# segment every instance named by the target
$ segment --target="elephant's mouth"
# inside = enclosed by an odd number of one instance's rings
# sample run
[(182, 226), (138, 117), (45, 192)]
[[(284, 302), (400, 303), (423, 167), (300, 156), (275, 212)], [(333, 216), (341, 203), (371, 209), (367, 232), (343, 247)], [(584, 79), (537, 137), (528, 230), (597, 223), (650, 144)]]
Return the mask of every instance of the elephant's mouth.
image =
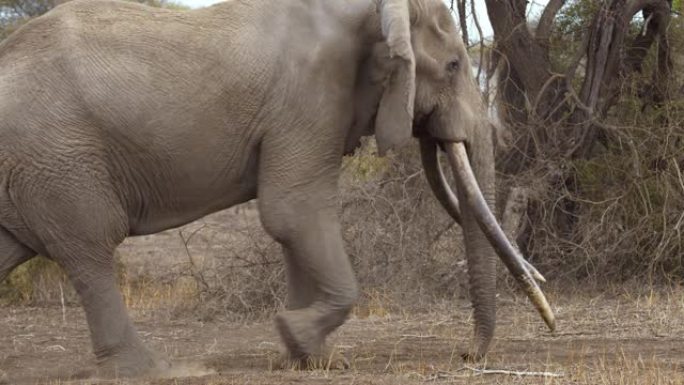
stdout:
[(431, 137), (428, 130), (429, 122), (434, 112), (434, 108), (432, 111), (425, 113), (420, 113), (416, 111), (416, 116), (413, 123), (412, 130), (412, 136), (415, 138), (426, 138)]
[(421, 157), (428, 181), (436, 197), (446, 210), (457, 222), (461, 223), (461, 213), (457, 197), (448, 184), (437, 156), (437, 146), (441, 147), (445, 151), (459, 189), (465, 200), (464, 204), (470, 209), (478, 224), (500, 258), (534, 305), (550, 329), (555, 330), (555, 318), (546, 298), (537, 284), (536, 280), (544, 281), (543, 277), (522, 257), (518, 251), (508, 240), (490, 209), (479, 187), (468, 158), (465, 144), (461, 142), (441, 142), (424, 135), (415, 135), (420, 138)]

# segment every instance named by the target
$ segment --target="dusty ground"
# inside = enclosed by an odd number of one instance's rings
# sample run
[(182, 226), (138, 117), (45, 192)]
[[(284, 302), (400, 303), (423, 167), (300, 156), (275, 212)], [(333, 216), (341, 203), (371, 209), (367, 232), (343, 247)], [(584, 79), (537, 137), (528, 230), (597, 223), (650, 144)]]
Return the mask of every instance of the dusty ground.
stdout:
[(127, 381), (66, 381), (56, 379), (61, 375), (92, 367), (88, 331), (80, 308), (69, 308), (63, 313), (61, 308), (0, 308), (0, 368), (6, 371), (11, 384), (89, 384), (94, 383), (175, 385), (180, 384), (281, 384), (285, 383), (344, 384), (480, 383), (487, 384), (684, 384), (684, 295), (679, 291), (634, 297), (629, 295), (552, 297), (559, 320), (559, 329), (556, 335), (549, 334), (527, 304), (500, 298), (500, 326), (488, 362), (477, 368), (546, 372), (563, 375), (557, 378), (500, 374), (480, 374), (464, 367), (458, 355), (467, 343), (471, 328), (467, 303), (458, 303), (449, 309), (436, 307), (422, 314), (353, 317), (333, 339), (336, 346), (351, 360), (351, 370), (300, 372), (270, 369), (271, 362), (279, 355), (278, 339), (270, 322), (247, 323), (201, 322), (188, 315), (176, 319), (162, 309), (151, 311), (133, 311), (137, 326), (149, 345), (170, 357), (179, 366), (204, 366), (217, 373), (185, 378)]

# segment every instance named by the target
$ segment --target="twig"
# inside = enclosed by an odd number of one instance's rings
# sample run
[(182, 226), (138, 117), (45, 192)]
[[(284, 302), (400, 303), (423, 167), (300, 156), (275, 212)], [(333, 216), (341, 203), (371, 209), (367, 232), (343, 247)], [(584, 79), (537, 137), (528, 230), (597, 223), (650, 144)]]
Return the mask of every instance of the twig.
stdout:
[(60, 296), (61, 305), (62, 315), (62, 319), (64, 324), (66, 324), (66, 312), (64, 294), (63, 287), (61, 281), (59, 282)]
[[(202, 230), (206, 227), (206, 224), (201, 224), (203, 225), (191, 232), (187, 238), (179, 228), (178, 233), (183, 243), (185, 250), (187, 256), (190, 264), (190, 270), (193, 277), (203, 286), (205, 290), (209, 290), (209, 285), (201, 271), (198, 270), (189, 248), (189, 244), (192, 238)], [(200, 293), (197, 294), (200, 295)]]
[(437, 242), (443, 235), (454, 227), (454, 226), (458, 224), (454, 221), (453, 221), (448, 224), (448, 225), (438, 232), (436, 236), (433, 238), (432, 243), (433, 244)]
[(674, 159), (672, 159), (672, 162), (678, 178), (679, 184), (682, 190), (682, 193), (684, 193), (684, 178), (682, 177), (682, 173), (677, 161)]
[(642, 36), (646, 36), (648, 32), (648, 27), (653, 18), (653, 13), (651, 13), (647, 18), (644, 23), (643, 27)]

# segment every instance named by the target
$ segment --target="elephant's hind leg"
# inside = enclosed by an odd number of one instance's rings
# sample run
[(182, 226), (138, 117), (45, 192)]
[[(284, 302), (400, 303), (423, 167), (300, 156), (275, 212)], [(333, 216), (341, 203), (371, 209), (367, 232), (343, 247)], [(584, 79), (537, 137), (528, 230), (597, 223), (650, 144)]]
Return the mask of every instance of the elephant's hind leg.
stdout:
[(36, 255), (36, 253), (22, 244), (8, 232), (0, 226), (0, 282), (2, 282), (12, 270), (21, 264), (27, 261)]
[(111, 249), (89, 246), (73, 246), (68, 252), (58, 251), (59, 259), (63, 260), (66, 255), (72, 260), (63, 265), (80, 297), (86, 314), (98, 367), (97, 375), (107, 377), (133, 377), (143, 375), (156, 375), (161, 374), (170, 367), (165, 360), (146, 348), (140, 339), (129, 317), (117, 283)]
[(168, 369), (169, 364), (143, 345), (130, 319), (117, 283), (113, 256), (114, 248), (101, 241), (87, 242), (70, 242), (67, 247), (56, 246), (49, 249), (52, 257), (61, 262), (80, 297), (86, 314), (98, 367), (98, 376), (111, 377), (132, 377), (142, 375), (157, 375)]
[[(159, 372), (168, 369), (168, 364), (144, 346), (129, 317), (117, 283), (114, 260), (114, 250), (124, 239), (128, 230), (126, 214), (112, 192), (101, 180), (95, 179), (84, 180), (83, 174), (73, 172), (80, 179), (66, 181), (65, 186), (88, 186), (88, 189), (76, 190), (50, 184), (43, 191), (47, 196), (34, 196), (35, 202), (21, 202), (24, 216), (30, 229), (40, 240), (48, 256), (62, 266), (78, 294), (85, 311), (98, 368), (95, 373), (85, 371), (78, 376), (119, 377), (129, 377), (143, 375), (155, 375)], [(58, 196), (62, 198), (58, 204), (46, 205), (49, 196)], [(39, 205), (40, 213), (30, 209)]]

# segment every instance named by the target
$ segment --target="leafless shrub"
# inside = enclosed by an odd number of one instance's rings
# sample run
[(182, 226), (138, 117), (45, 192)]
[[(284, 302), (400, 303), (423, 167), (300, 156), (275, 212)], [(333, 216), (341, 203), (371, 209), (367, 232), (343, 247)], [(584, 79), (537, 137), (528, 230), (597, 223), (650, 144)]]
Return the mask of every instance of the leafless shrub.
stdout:
[[(549, 151), (538, 157), (530, 168), (514, 176), (501, 176), (502, 183), (526, 186), (530, 192), (530, 202), (526, 217), (526, 229), (519, 241), (535, 263), (553, 277), (563, 279), (565, 283), (592, 282), (599, 284), (636, 280), (659, 284), (675, 281), (681, 282), (684, 277), (682, 227), (684, 220), (684, 182), (682, 171), (684, 164), (684, 106), (681, 101), (674, 101), (655, 107), (640, 108), (629, 94), (630, 88), (626, 84), (621, 103), (613, 109), (606, 123), (601, 123), (601, 137), (592, 144), (585, 157), (568, 157)], [(525, 127), (518, 127), (517, 132), (524, 132)]]
[[(178, 234), (184, 245), (187, 262), (179, 274), (193, 279), (197, 288), (197, 299), (194, 308), (204, 319), (219, 316), (232, 318), (259, 317), (281, 306), (285, 295), (285, 281), (281, 247), (267, 235), (259, 224), (254, 205), (250, 203), (239, 210), (233, 210), (220, 217), (233, 224), (221, 223), (201, 224), (197, 226), (178, 230)], [(226, 239), (226, 232), (230, 233), (230, 239)]]
[(367, 294), (383, 293), (402, 305), (416, 304), (438, 298), (447, 298), (464, 293), (460, 288), (467, 282), (464, 278), (463, 248), (459, 229), (438, 204), (428, 187), (418, 160), (417, 148), (410, 148), (388, 160), (379, 159), (373, 153), (373, 145), (366, 145), (355, 157), (347, 160), (342, 182), (341, 213), (347, 250), (353, 262), (361, 284)]

